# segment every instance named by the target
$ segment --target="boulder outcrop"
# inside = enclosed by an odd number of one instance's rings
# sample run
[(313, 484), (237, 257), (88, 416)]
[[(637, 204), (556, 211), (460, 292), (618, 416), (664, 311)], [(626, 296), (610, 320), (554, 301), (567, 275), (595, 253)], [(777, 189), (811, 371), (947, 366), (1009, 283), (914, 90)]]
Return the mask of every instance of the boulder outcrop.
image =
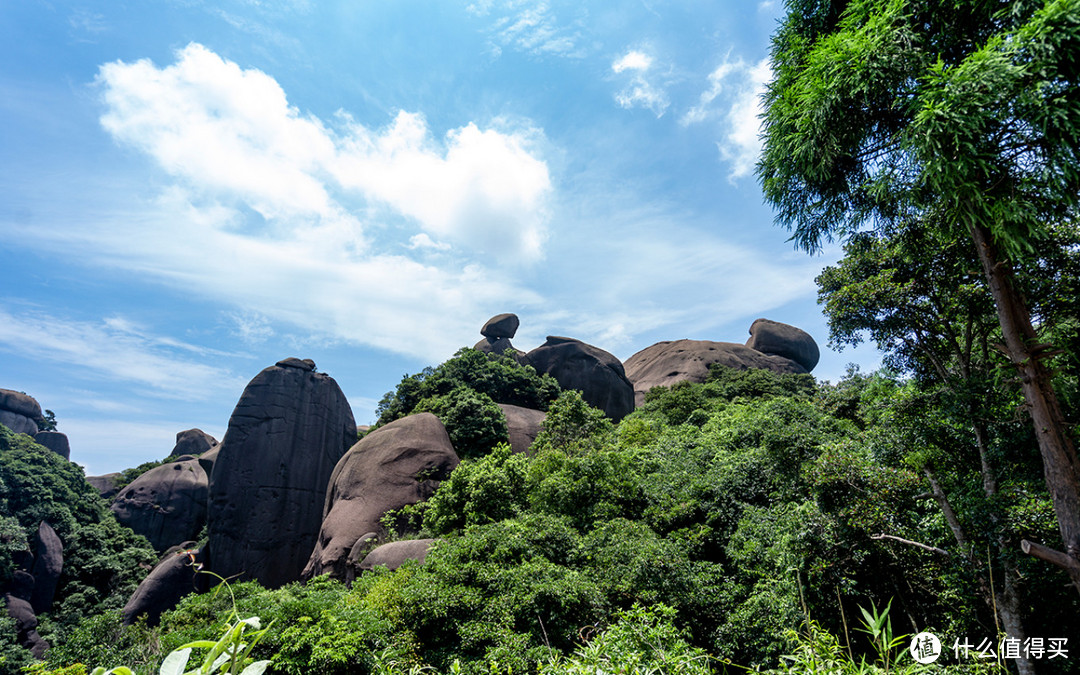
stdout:
[(481, 335), (490, 338), (513, 338), (520, 324), (519, 319), (515, 314), (509, 313), (504, 313), (495, 316), (488, 320), (481, 329)]
[(42, 418), (42, 410), (38, 402), (32, 397), (26, 394), (12, 390), (0, 389), (0, 423), (17, 433), (25, 433), (32, 436), (38, 433), (38, 427), (36, 421)]
[(622, 363), (611, 354), (601, 349), (572, 338), (548, 336), (547, 342), (524, 355), (524, 362), (533, 367), (538, 373), (552, 375), (563, 389), (575, 389), (581, 391), (583, 400), (602, 411), (616, 422), (634, 410), (634, 388), (627, 376)]
[(53, 431), (38, 431), (34, 436), (34, 441), (39, 444), (49, 449), (65, 459), (70, 459), (70, 445), (68, 437), (64, 433)]
[(46, 522), (42, 521), (35, 536), (34, 549), (35, 553), (32, 574), (34, 578), (34, 587), (29, 599), (35, 613), (48, 612), (52, 610), (54, 596), (63, 568), (63, 544), (53, 528)]
[(414, 540), (405, 540), (392, 542), (378, 546), (365, 556), (358, 566), (360, 571), (370, 571), (379, 566), (384, 566), (391, 570), (397, 569), (408, 560), (416, 560), (422, 564), (435, 539), (418, 539)]
[(10, 592), (4, 594), (4, 599), (8, 616), (16, 621), (16, 641), (32, 653), (35, 658), (42, 658), (49, 645), (40, 635), (36, 629), (39, 625), (39, 621), (30, 602), (35, 584), (35, 580), (31, 574), (22, 570), (16, 570), (13, 576)]
[(427, 499), (458, 464), (459, 460), (443, 424), (432, 413), (420, 413), (402, 418), (372, 432), (355, 444), (334, 468), (326, 498), (323, 520), (317, 543), (304, 571), (304, 579), (327, 573), (337, 579), (345, 580), (349, 577), (348, 560), (355, 545), (374, 534), (380, 537), (385, 531), (379, 520), (388, 512)]
[(820, 359), (820, 352), (817, 344), (809, 334), (797, 327), (763, 318), (759, 318), (753, 322), (749, 330), (751, 336), (746, 343), (747, 347), (766, 354), (783, 357), (796, 362), (808, 372), (812, 371)]
[(118, 483), (122, 476), (120, 472), (114, 472), (97, 476), (86, 476), (85, 481), (98, 491), (102, 498), (111, 500), (118, 492)]
[(200, 429), (194, 428), (176, 433), (176, 443), (172, 451), (170, 452), (169, 457), (185, 455), (192, 455), (199, 456), (215, 447), (219, 444), (218, 440)]
[(140, 615), (145, 615), (148, 626), (154, 626), (158, 624), (163, 613), (174, 608), (184, 596), (196, 590), (196, 578), (198, 565), (203, 562), (203, 552), (199, 550), (182, 550), (166, 554), (143, 580), (129, 599), (122, 611), (123, 623), (127, 625), (133, 624)]
[(636, 353), (626, 360), (626, 375), (633, 383), (635, 401), (638, 406), (644, 403), (645, 393), (655, 386), (669, 386), (684, 380), (697, 383), (704, 382), (707, 378), (710, 364), (717, 363), (737, 369), (761, 368), (780, 373), (806, 373), (806, 369), (793, 360), (780, 356), (766, 354), (743, 345), (735, 343), (683, 339), (674, 341), (659, 342)]
[(109, 507), (118, 521), (147, 538), (157, 551), (163, 551), (169, 547), (197, 537), (206, 523), (209, 480), (206, 473), (196, 457), (163, 464), (144, 473), (122, 489)]
[(527, 452), (539, 433), (546, 415), (543, 411), (506, 404), (497, 404), (504, 414), (506, 420), (512, 452), (518, 453)]
[(246, 387), (233, 412), (210, 476), (207, 550), (208, 568), (221, 575), (254, 579), (270, 589), (299, 579), (318, 538), (329, 480), (339, 460), (358, 437), (352, 411), (342, 391), (329, 375), (315, 372), (315, 364), (311, 360), (285, 359), (257, 374)]

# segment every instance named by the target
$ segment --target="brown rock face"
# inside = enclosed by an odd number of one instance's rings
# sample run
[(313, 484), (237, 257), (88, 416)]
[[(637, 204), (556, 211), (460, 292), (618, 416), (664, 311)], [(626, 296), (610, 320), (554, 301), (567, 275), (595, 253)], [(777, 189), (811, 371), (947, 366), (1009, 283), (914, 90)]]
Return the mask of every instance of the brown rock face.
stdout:
[(226, 435), (218, 448), (210, 480), (208, 522), (209, 541), (207, 551), (209, 569), (223, 576), (241, 575), (272, 589), (298, 579), (317, 541), (329, 479), (339, 459), (356, 440), (356, 428), (351, 408), (336, 382), (326, 374), (314, 372), (314, 364), (307, 360), (287, 359), (260, 372), (245, 389), (231, 417)]
[(645, 393), (654, 386), (669, 386), (683, 380), (699, 383), (706, 381), (711, 363), (718, 363), (737, 369), (761, 368), (780, 373), (806, 373), (806, 369), (794, 361), (780, 356), (766, 354), (737, 343), (718, 342), (685, 339), (657, 343), (640, 351), (627, 359), (625, 364), (627, 376), (633, 384), (636, 405), (643, 405)]
[(118, 491), (116, 485), (121, 476), (120, 472), (114, 472), (98, 476), (86, 476), (86, 482), (96, 489), (103, 498), (110, 499), (114, 497)]
[(759, 318), (753, 322), (749, 330), (751, 336), (745, 345), (762, 353), (783, 357), (796, 362), (808, 372), (812, 371), (819, 361), (820, 351), (814, 339), (807, 333), (797, 327), (763, 318)]
[(169, 547), (197, 537), (205, 524), (207, 516), (208, 478), (198, 459), (187, 459), (164, 464), (148, 471), (134, 480), (119, 493), (110, 507), (117, 520), (148, 539), (157, 551), (163, 551)]
[(379, 521), (385, 513), (428, 498), (459, 462), (444, 426), (434, 414), (419, 413), (395, 421), (372, 432), (354, 445), (335, 467), (326, 499), (325, 512), (318, 540), (302, 576), (306, 579), (326, 573), (337, 579), (346, 580), (349, 575), (347, 564), (350, 553), (358, 541), (374, 533), (380, 535), (385, 531)]
[(34, 436), (34, 441), (39, 444), (51, 450), (65, 459), (70, 459), (70, 446), (68, 437), (62, 433), (54, 431), (39, 431)]
[(419, 539), (392, 542), (379, 546), (366, 555), (358, 566), (360, 571), (369, 571), (378, 566), (384, 566), (391, 570), (397, 569), (408, 560), (416, 560), (423, 563), (434, 539)]
[(527, 452), (539, 433), (546, 415), (543, 411), (506, 404), (497, 404), (503, 412), (506, 420), (512, 452), (518, 453)]
[(525, 355), (524, 362), (532, 366), (540, 374), (546, 373), (555, 378), (563, 389), (576, 389), (581, 391), (583, 399), (592, 406), (604, 411), (606, 415), (617, 422), (634, 410), (634, 393), (633, 386), (626, 376), (623, 365), (616, 357), (606, 351), (572, 338), (549, 336), (545, 343)]
[(0, 410), (6, 410), (34, 420), (42, 417), (42, 410), (40, 404), (32, 397), (23, 393), (6, 389), (0, 389)]

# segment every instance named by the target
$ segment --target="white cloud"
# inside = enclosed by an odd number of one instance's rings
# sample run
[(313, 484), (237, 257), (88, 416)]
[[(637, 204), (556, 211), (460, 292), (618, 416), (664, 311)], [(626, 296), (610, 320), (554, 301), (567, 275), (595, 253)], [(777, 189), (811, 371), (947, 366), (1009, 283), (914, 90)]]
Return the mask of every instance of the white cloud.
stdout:
[(630, 50), (612, 63), (612, 71), (616, 74), (627, 74), (632, 75), (620, 91), (615, 94), (615, 100), (622, 108), (630, 109), (639, 107), (649, 109), (659, 118), (665, 113), (670, 104), (667, 94), (662, 85), (657, 85), (651, 74), (654, 58), (642, 50)]
[(433, 240), (425, 233), (420, 233), (410, 238), (408, 248), (413, 249), (430, 249), (446, 251), (451, 249), (450, 245), (444, 242), (437, 242)]
[(761, 131), (762, 96), (772, 75), (770, 61), (766, 58), (754, 64), (748, 64), (741, 59), (726, 60), (708, 76), (709, 87), (699, 96), (699, 102), (682, 116), (680, 123), (686, 126), (714, 119), (720, 120), (724, 135), (717, 145), (721, 157), (731, 165), (730, 179), (735, 180), (751, 173), (761, 151), (760, 135)]
[(74, 375), (89, 378), (102, 378), (140, 387), (157, 397), (187, 400), (199, 400), (214, 392), (235, 388), (240, 380), (215, 366), (177, 353), (207, 351), (174, 340), (143, 333), (133, 328), (134, 324), (118, 316), (98, 322), (69, 320), (35, 312), (12, 313), (0, 306), (0, 343), (6, 351), (22, 358), (59, 363), (70, 367)]
[(582, 40), (580, 19), (567, 23), (561, 21), (546, 0), (483, 0), (467, 5), (467, 11), (478, 17), (495, 16), (488, 29), (492, 42), (492, 53), (497, 57), (501, 52), (502, 47), (509, 47), (538, 56), (554, 56), (577, 58), (584, 56), (585, 50), (580, 44)]
[(643, 71), (647, 70), (651, 67), (653, 60), (651, 56), (640, 51), (632, 50), (625, 55), (615, 61), (612, 65), (612, 70), (618, 74), (626, 70)]
[(194, 42), (177, 53), (177, 63), (160, 69), (147, 59), (133, 63), (115, 62), (102, 66), (98, 77), (106, 107), (101, 123), (114, 137), (147, 153), (181, 182), (201, 206), (219, 208), (248, 206), (263, 217), (268, 228), (279, 236), (306, 230), (311, 238), (332, 237), (357, 253), (367, 249), (364, 223), (342, 201), (358, 197), (412, 219), (420, 229), (463, 244), (502, 262), (533, 260), (541, 257), (546, 225), (546, 202), (552, 189), (546, 163), (531, 152), (536, 129), (482, 130), (473, 122), (449, 131), (440, 143), (433, 138), (421, 114), (401, 112), (387, 128), (374, 132), (341, 113), (342, 128), (332, 130), (326, 123), (291, 106), (277, 81), (259, 70), (245, 70)]

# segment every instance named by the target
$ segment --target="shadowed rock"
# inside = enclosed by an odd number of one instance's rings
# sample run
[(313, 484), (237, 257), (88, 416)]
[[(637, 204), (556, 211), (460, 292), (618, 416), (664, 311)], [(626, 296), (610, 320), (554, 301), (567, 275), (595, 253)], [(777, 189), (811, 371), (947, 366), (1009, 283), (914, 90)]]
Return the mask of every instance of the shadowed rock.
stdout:
[(111, 499), (117, 494), (118, 490), (117, 485), (123, 474), (118, 472), (114, 472), (98, 476), (85, 476), (86, 482), (96, 489), (103, 498), (107, 499)]
[(626, 376), (623, 365), (616, 357), (606, 351), (572, 338), (549, 336), (545, 343), (525, 355), (524, 362), (532, 366), (540, 374), (548, 374), (555, 378), (563, 389), (575, 389), (581, 391), (583, 399), (592, 406), (601, 410), (616, 422), (634, 410), (634, 399), (633, 386)]
[(515, 314), (509, 313), (503, 313), (495, 316), (488, 320), (481, 329), (481, 335), (490, 338), (513, 338), (519, 326), (519, 319)]
[(384, 566), (391, 570), (397, 569), (408, 560), (417, 560), (422, 564), (435, 539), (417, 539), (391, 542), (377, 547), (365, 556), (358, 566), (360, 571), (370, 571), (379, 566)]
[(32, 570), (34, 581), (33, 591), (29, 599), (35, 613), (51, 612), (56, 588), (63, 570), (63, 544), (53, 528), (46, 522), (42, 521), (35, 536), (34, 549), (35, 553), (34, 564)]
[(169, 547), (197, 537), (207, 521), (208, 478), (198, 459), (192, 458), (164, 464), (145, 472), (120, 491), (109, 507), (119, 522), (147, 538), (157, 551), (162, 551)]
[(645, 393), (655, 386), (669, 386), (684, 380), (697, 383), (705, 382), (709, 373), (709, 366), (716, 362), (735, 369), (761, 368), (780, 373), (806, 373), (805, 369), (797, 363), (787, 358), (766, 354), (737, 343), (718, 342), (684, 339), (657, 343), (634, 354), (625, 363), (627, 376), (633, 383), (636, 406), (643, 404)]
[(419, 413), (395, 421), (370, 433), (354, 445), (335, 467), (326, 499), (325, 513), (317, 544), (304, 571), (304, 579), (327, 573), (337, 579), (345, 580), (348, 576), (347, 561), (355, 545), (373, 533), (384, 534), (380, 519), (388, 512), (427, 499), (459, 462), (444, 426), (432, 413)]
[(169, 455), (171, 457), (185, 455), (192, 455), (199, 456), (217, 446), (218, 442), (216, 438), (196, 428), (176, 433), (176, 443)]
[(516, 453), (527, 452), (539, 433), (543, 422), (547, 414), (538, 410), (500, 403), (498, 405), (503, 412), (506, 419), (509, 434), (509, 438), (512, 451)]
[(5, 410), (0, 410), (0, 424), (4, 425), (16, 433), (23, 433), (34, 437), (38, 432), (38, 428), (36, 423), (33, 419), (11, 411)]
[(184, 596), (196, 590), (197, 565), (203, 561), (203, 552), (199, 550), (179, 551), (166, 554), (143, 580), (129, 599), (122, 611), (123, 623), (129, 625), (135, 622), (140, 615), (145, 615), (148, 626), (154, 626), (158, 624), (163, 613), (174, 608)]
[(817, 344), (809, 334), (797, 327), (763, 318), (759, 318), (753, 322), (749, 330), (751, 336), (746, 343), (746, 346), (763, 353), (783, 357), (796, 362), (808, 372), (812, 371), (819, 361), (820, 353)]
[(34, 441), (39, 444), (51, 450), (58, 455), (66, 459), (70, 459), (70, 446), (68, 437), (62, 433), (54, 431), (39, 431), (34, 436)]
[(475, 344), (473, 348), (483, 353), (490, 354), (501, 354), (506, 353), (515, 354), (519, 353), (508, 338), (485, 338)]
[(272, 588), (299, 579), (318, 537), (329, 479), (338, 461), (356, 440), (356, 428), (351, 409), (336, 382), (327, 374), (314, 372), (314, 364), (311, 360), (285, 359), (259, 373), (246, 387), (230, 419), (227, 433), (218, 448), (210, 480), (207, 553), (209, 569), (223, 576), (241, 575)]
[(23, 570), (16, 570), (10, 585), (11, 589), (4, 596), (8, 616), (16, 621), (16, 639), (19, 644), (30, 651), (37, 658), (42, 658), (49, 645), (36, 631), (39, 621), (30, 602), (35, 585), (35, 581), (32, 575)]
[(23, 393), (6, 389), (0, 389), (0, 410), (6, 410), (31, 419), (40, 419), (42, 416), (42, 410), (40, 404), (32, 397)]

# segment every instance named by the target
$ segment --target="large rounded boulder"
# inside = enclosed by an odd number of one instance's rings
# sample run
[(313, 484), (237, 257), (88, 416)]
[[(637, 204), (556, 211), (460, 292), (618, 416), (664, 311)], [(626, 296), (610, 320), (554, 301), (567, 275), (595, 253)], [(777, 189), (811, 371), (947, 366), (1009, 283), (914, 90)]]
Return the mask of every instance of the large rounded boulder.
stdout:
[(63, 544), (56, 532), (47, 522), (42, 521), (35, 536), (34, 549), (35, 553), (32, 574), (34, 578), (34, 585), (30, 600), (35, 613), (51, 612), (52, 608), (54, 597), (63, 569)]
[(352, 575), (347, 563), (355, 545), (370, 537), (380, 538), (386, 532), (380, 521), (386, 513), (427, 499), (458, 464), (459, 460), (443, 424), (432, 413), (418, 413), (395, 421), (370, 433), (352, 447), (334, 468), (325, 502), (325, 514), (317, 542), (302, 576), (309, 578), (325, 573), (344, 581)]
[(167, 552), (139, 585), (122, 610), (123, 621), (126, 626), (133, 623), (141, 616), (146, 616), (147, 626), (156, 626), (159, 622), (162, 614), (174, 608), (185, 595), (197, 590), (197, 574), (203, 559), (203, 551), (195, 549)]
[(633, 384), (636, 405), (643, 405), (645, 394), (655, 386), (670, 386), (681, 381), (700, 383), (705, 382), (709, 374), (709, 366), (715, 363), (741, 370), (753, 368), (767, 369), (779, 373), (806, 373), (806, 369), (794, 361), (785, 357), (767, 354), (736, 343), (684, 339), (672, 341), (659, 342), (636, 353), (625, 362), (627, 376)]
[(158, 552), (185, 541), (197, 538), (207, 520), (208, 477), (198, 459), (193, 458), (164, 464), (145, 472), (120, 491), (109, 507), (118, 521), (147, 538)]
[(336, 382), (327, 374), (315, 372), (313, 361), (288, 358), (260, 372), (246, 387), (231, 417), (210, 475), (207, 554), (209, 570), (226, 577), (238, 575), (243, 579), (253, 579), (272, 589), (299, 579), (318, 538), (329, 480), (339, 459), (356, 440), (356, 427), (350, 406)]
[(415, 560), (422, 564), (425, 560), (428, 552), (436, 539), (417, 539), (415, 540), (404, 540), (387, 543), (376, 547), (361, 560), (358, 566), (360, 571), (371, 571), (380, 566), (392, 570), (396, 569), (409, 560)]
[(820, 351), (814, 339), (807, 333), (797, 327), (763, 318), (759, 318), (753, 322), (749, 330), (751, 336), (746, 343), (747, 347), (766, 354), (778, 356), (794, 361), (808, 372), (812, 371), (819, 361)]
[(197, 428), (187, 430), (176, 433), (176, 443), (169, 456), (172, 457), (186, 455), (193, 455), (198, 456), (216, 447), (219, 443), (217, 439)]
[(0, 389), (0, 423), (17, 433), (24, 433), (32, 436), (38, 433), (38, 427), (36, 421), (42, 418), (42, 409), (36, 399), (24, 393), (6, 389)]
[(539, 433), (546, 415), (543, 411), (507, 404), (498, 404), (505, 417), (512, 452), (519, 453), (527, 452)]
[(634, 410), (634, 389), (624, 370), (623, 364), (613, 355), (601, 349), (572, 338), (549, 336), (545, 343), (525, 355), (524, 362), (533, 367), (538, 373), (551, 375), (563, 389), (575, 389), (580, 391), (584, 400), (592, 406), (601, 410), (616, 422)]

